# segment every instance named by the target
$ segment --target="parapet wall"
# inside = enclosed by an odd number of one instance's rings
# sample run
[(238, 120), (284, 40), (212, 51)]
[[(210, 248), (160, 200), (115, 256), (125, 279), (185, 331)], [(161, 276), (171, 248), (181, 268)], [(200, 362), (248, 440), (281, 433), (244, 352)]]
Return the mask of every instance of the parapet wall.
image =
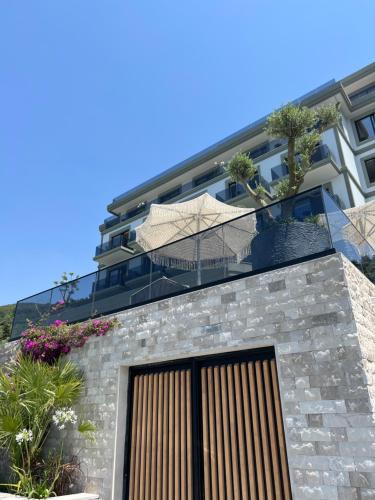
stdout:
[(65, 443), (71, 453), (79, 453), (88, 475), (87, 491), (98, 493), (103, 500), (118, 500), (122, 498), (123, 469), (127, 406), (128, 367), (132, 366), (196, 356), (269, 346), (274, 346), (278, 370), (289, 467), (294, 500), (375, 498), (375, 354), (374, 331), (375, 319), (374, 286), (339, 253), (292, 266), (196, 291), (118, 313), (121, 326), (105, 337), (91, 338), (83, 348), (70, 353), (70, 358), (81, 366), (86, 376), (86, 390), (76, 411), (94, 421), (98, 429), (96, 443), (87, 446), (78, 435), (66, 434)]

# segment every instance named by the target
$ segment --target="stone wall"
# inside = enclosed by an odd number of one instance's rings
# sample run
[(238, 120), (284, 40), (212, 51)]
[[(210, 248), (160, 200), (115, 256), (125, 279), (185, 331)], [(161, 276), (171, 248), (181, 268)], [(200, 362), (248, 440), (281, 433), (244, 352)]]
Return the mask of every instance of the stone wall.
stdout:
[(117, 500), (121, 499), (126, 415), (126, 401), (129, 366), (214, 353), (267, 346), (275, 346), (279, 376), (289, 465), (294, 499), (375, 499), (375, 427), (373, 409), (374, 348), (372, 340), (375, 311), (373, 300), (374, 288), (340, 253), (293, 266), (211, 287), (125, 311), (117, 315), (122, 325), (105, 337), (93, 338), (82, 348), (71, 353), (70, 358), (84, 369), (86, 376), (86, 390), (77, 409), (83, 417), (93, 420), (98, 428), (96, 443), (88, 445), (77, 435), (66, 434), (65, 443), (73, 454), (79, 451), (89, 478), (87, 490), (97, 492), (103, 500)]

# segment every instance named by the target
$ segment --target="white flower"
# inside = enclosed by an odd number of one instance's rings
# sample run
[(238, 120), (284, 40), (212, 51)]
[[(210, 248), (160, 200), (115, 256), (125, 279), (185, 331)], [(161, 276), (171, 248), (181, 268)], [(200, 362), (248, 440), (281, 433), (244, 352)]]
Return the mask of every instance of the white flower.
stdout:
[(59, 430), (61, 430), (65, 429), (67, 423), (68, 424), (76, 424), (78, 419), (77, 420), (77, 416), (74, 411), (70, 408), (63, 408), (55, 411), (54, 415), (52, 416), (52, 420)]
[(24, 442), (28, 442), (32, 441), (33, 437), (33, 435), (32, 431), (25, 428), (22, 431), (17, 434), (15, 438), (17, 443), (20, 445)]

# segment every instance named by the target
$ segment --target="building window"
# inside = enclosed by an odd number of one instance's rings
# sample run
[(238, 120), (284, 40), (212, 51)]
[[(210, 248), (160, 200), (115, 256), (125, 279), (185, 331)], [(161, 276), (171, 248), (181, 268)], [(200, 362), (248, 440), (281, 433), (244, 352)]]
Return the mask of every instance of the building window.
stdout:
[(372, 114), (367, 116), (355, 122), (356, 128), (358, 135), (359, 141), (361, 142), (371, 138), (375, 137), (375, 113)]
[(158, 202), (162, 204), (171, 199), (181, 194), (182, 189), (180, 185), (179, 187), (175, 188), (172, 190), (160, 195), (158, 199)]
[(193, 179), (193, 186), (196, 187), (214, 178), (222, 173), (223, 173), (223, 169), (220, 169), (220, 167), (215, 167), (217, 168), (212, 169), (207, 172)]
[(108, 285), (109, 287), (114, 286), (120, 283), (121, 275), (121, 270), (119, 269), (114, 269), (109, 272), (108, 281)]
[(368, 180), (370, 184), (375, 183), (375, 157), (371, 158), (370, 158), (364, 161), (365, 168), (366, 170)]

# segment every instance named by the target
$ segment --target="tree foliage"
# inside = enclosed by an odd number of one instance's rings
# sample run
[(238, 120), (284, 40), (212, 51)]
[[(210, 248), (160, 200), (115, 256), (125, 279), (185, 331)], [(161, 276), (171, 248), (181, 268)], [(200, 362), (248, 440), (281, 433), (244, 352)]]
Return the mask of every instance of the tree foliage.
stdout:
[(306, 174), (311, 168), (313, 163), (312, 158), (314, 152), (320, 140), (320, 134), (330, 127), (338, 125), (340, 118), (339, 106), (333, 104), (325, 105), (312, 109), (306, 107), (301, 105), (295, 105), (290, 103), (280, 109), (273, 112), (269, 117), (267, 121), (266, 131), (268, 135), (287, 140), (288, 150), (286, 161), (288, 167), (289, 175), (286, 179), (280, 181), (280, 186), (276, 186), (276, 193), (278, 198), (282, 198), (294, 195), (298, 193), (304, 180)]
[(12, 324), (15, 310), (15, 304), (0, 306), (0, 341), (6, 339), (10, 337)]
[[(313, 163), (312, 158), (320, 139), (320, 134), (330, 127), (338, 125), (341, 116), (338, 105), (331, 104), (322, 106), (312, 109), (305, 106), (289, 103), (271, 114), (268, 118), (265, 130), (268, 135), (275, 138), (284, 139), (287, 143), (287, 156), (285, 160), (289, 173), (288, 177), (281, 179), (275, 187), (276, 198), (281, 199), (298, 193), (304, 181), (305, 176), (311, 168)], [(261, 206), (267, 205), (267, 197), (271, 198), (263, 186), (259, 185), (254, 189), (249, 185), (249, 181), (253, 180), (258, 172), (257, 168), (252, 159), (244, 153), (237, 152), (227, 165), (227, 170), (231, 179), (243, 185), (248, 195)]]
[(252, 159), (248, 155), (238, 152), (233, 157), (229, 162), (227, 166), (227, 171), (231, 179), (235, 182), (241, 184), (249, 195), (253, 199), (263, 207), (267, 204), (265, 200), (266, 194), (267, 194), (264, 188), (259, 183), (254, 190), (249, 184), (249, 181), (253, 180), (256, 175), (257, 175), (258, 171)]

